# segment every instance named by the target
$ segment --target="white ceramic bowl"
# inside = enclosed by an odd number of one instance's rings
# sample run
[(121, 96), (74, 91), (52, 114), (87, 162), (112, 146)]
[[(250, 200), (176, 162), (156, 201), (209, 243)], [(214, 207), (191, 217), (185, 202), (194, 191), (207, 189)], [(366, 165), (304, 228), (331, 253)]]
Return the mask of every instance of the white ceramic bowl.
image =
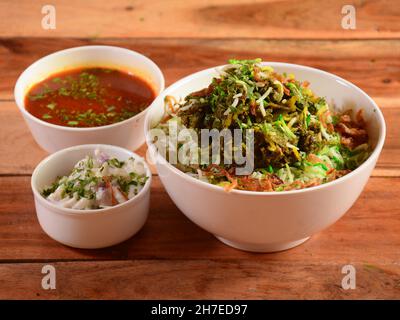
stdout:
[(99, 127), (87, 128), (76, 128), (54, 125), (37, 118), (25, 110), (24, 99), (31, 86), (55, 73), (77, 67), (107, 67), (120, 69), (140, 76), (150, 84), (158, 95), (164, 88), (164, 76), (156, 64), (146, 57), (136, 52), (123, 48), (108, 46), (83, 46), (59, 51), (42, 58), (31, 65), (22, 73), (16, 83), (14, 94), (16, 103), (37, 143), (45, 150), (51, 153), (73, 145), (99, 143), (116, 145), (134, 150), (141, 146), (144, 142), (143, 128), (145, 116), (147, 109), (131, 118), (118, 123)]
[[(220, 187), (200, 181), (185, 174), (161, 159), (161, 155), (156, 154), (157, 170), (168, 193), (179, 209), (192, 221), (215, 236), (226, 244), (243, 250), (259, 252), (270, 252), (284, 250), (300, 244), (313, 235), (334, 223), (353, 205), (363, 189), (375, 165), (384, 143), (385, 133), (385, 122), (381, 112), (373, 100), (363, 91), (347, 81), (332, 74), (313, 68), (291, 64), (267, 62), (278, 72), (293, 73), (297, 79), (310, 81), (312, 90), (317, 94), (326, 97), (328, 102), (334, 102), (337, 110), (352, 108), (356, 110), (363, 108), (372, 145), (374, 149), (368, 160), (355, 170), (342, 178), (326, 184), (306, 189), (282, 192), (257, 192), (234, 190), (230, 193), (226, 192)], [(207, 87), (212, 77), (217, 75), (214, 67), (191, 75), (175, 83), (165, 90), (153, 103), (146, 117), (145, 128), (148, 130), (160, 121), (164, 112), (164, 96), (169, 95), (183, 98), (189, 93)], [(147, 144), (152, 152), (156, 149), (147, 130)]]
[(119, 147), (108, 145), (82, 145), (68, 148), (57, 152), (47, 157), (37, 166), (32, 175), (31, 182), (37, 215), (39, 222), (44, 231), (52, 238), (66, 245), (78, 248), (98, 248), (107, 247), (121, 242), (131, 237), (141, 229), (147, 219), (149, 208), (151, 177), (150, 169), (144, 161), (146, 173), (149, 178), (141, 191), (133, 198), (123, 203), (110, 208), (93, 210), (79, 210), (59, 207), (45, 199), (39, 192), (45, 187), (52, 184), (57, 176), (62, 176), (68, 174), (76, 163), (87, 155), (94, 155), (94, 151), (98, 148), (111, 156), (123, 161), (131, 157), (138, 159), (143, 159), (131, 151)]

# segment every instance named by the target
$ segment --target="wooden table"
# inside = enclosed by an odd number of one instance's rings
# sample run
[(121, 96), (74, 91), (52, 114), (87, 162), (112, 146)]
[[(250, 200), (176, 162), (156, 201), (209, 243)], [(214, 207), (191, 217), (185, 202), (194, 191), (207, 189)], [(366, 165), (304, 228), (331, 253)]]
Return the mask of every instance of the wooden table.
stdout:
[[(87, 298), (113, 299), (204, 298), (282, 299), (323, 298), (345, 299), (374, 298), (400, 298), (400, 52), (400, 3), (396, 1), (255, 1), (196, 0), (174, 1), (77, 1), (52, 1), (57, 11), (57, 30), (41, 29), (41, 1), (0, 1), (0, 298), (44, 299)], [(193, 72), (224, 63), (230, 58), (261, 58), (265, 60), (298, 63), (323, 69), (348, 79), (366, 91), (381, 107), (387, 122), (388, 132), (385, 146), (376, 168), (359, 200), (340, 221), (299, 247), (284, 252), (271, 254), (252, 254), (229, 248), (189, 221), (174, 205), (154, 172), (150, 217), (144, 228), (133, 238), (117, 246), (101, 250), (78, 250), (61, 245), (44, 234), (37, 222), (30, 185), (30, 176), (34, 167), (46, 154), (35, 143), (13, 101), (13, 86), (19, 74), (36, 59), (52, 52), (70, 47), (92, 44), (116, 45), (139, 51), (154, 60), (163, 71), (168, 85)], [(341, 29), (341, 7), (351, 2), (356, 6), (357, 30)], [(41, 286), (41, 270), (44, 264), (53, 264), (57, 272), (57, 289), (44, 291)], [(357, 270), (356, 290), (342, 290), (342, 266), (352, 264)]]

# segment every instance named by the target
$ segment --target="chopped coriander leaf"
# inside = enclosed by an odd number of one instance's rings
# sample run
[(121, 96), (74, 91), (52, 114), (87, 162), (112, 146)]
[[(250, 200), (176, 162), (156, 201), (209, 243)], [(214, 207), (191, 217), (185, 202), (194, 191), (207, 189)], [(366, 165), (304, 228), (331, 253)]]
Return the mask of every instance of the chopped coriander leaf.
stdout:
[(66, 96), (70, 96), (70, 92), (65, 87), (61, 87), (58, 91), (59, 95)]
[(124, 161), (119, 161), (118, 159), (114, 158), (113, 159), (107, 160), (107, 161), (109, 165), (117, 168), (121, 168), (124, 164)]
[(52, 103), (47, 104), (47, 108), (51, 109), (49, 110), (54, 110), (56, 106), (56, 103), (52, 102)]
[(97, 97), (97, 93), (95, 92), (89, 92), (91, 93), (87, 93), (86, 96), (87, 98), (92, 99), (96, 99)]
[(31, 101), (35, 101), (40, 99), (44, 99), (45, 98), (45, 94), (41, 93), (34, 95), (30, 95), (29, 98)]

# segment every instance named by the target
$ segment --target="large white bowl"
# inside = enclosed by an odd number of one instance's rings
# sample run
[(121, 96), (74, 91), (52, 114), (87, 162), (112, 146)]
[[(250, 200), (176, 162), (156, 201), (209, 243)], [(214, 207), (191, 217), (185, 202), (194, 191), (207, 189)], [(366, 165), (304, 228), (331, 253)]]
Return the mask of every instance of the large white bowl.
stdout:
[(145, 116), (147, 109), (129, 119), (113, 124), (99, 127), (85, 128), (77, 128), (55, 125), (44, 121), (30, 114), (25, 108), (24, 98), (31, 87), (51, 75), (55, 73), (77, 67), (108, 67), (120, 69), (140, 76), (150, 84), (158, 95), (164, 88), (164, 78), (162, 73), (155, 63), (146, 57), (136, 52), (124, 48), (109, 46), (83, 46), (56, 52), (40, 59), (27, 68), (20, 76), (16, 83), (14, 94), (16, 103), (24, 118), (36, 142), (45, 150), (50, 153), (72, 146), (82, 144), (100, 143), (116, 145), (134, 150), (141, 146), (145, 140), (143, 132)]
[(91, 210), (79, 210), (60, 207), (46, 200), (40, 193), (43, 188), (52, 184), (57, 176), (63, 176), (69, 173), (77, 162), (88, 155), (94, 155), (94, 151), (98, 148), (107, 154), (120, 160), (125, 160), (131, 157), (144, 160), (134, 153), (119, 147), (108, 145), (80, 145), (59, 151), (47, 157), (37, 166), (32, 175), (31, 182), (38, 220), (43, 230), (52, 238), (66, 245), (79, 248), (98, 248), (107, 247), (121, 242), (131, 237), (141, 229), (147, 218), (149, 209), (151, 176), (150, 169), (144, 161), (146, 173), (149, 178), (141, 191), (133, 198), (123, 203), (110, 208)]
[[(383, 116), (375, 102), (363, 91), (349, 82), (335, 75), (313, 68), (292, 64), (268, 62), (265, 65), (270, 65), (279, 73), (293, 73), (297, 79), (310, 81), (312, 89), (320, 96), (326, 97), (328, 102), (333, 102), (338, 110), (351, 108), (355, 110), (363, 108), (372, 145), (374, 149), (368, 160), (355, 170), (342, 178), (326, 184), (302, 190), (279, 192), (257, 192), (234, 190), (228, 193), (220, 187), (200, 181), (185, 174), (162, 159), (160, 154), (156, 154), (155, 159), (158, 172), (167, 192), (180, 210), (193, 222), (213, 234), (224, 243), (243, 250), (258, 252), (270, 252), (284, 250), (303, 243), (311, 236), (334, 223), (353, 205), (363, 189), (375, 165), (384, 143), (385, 133), (385, 124)], [(212, 77), (218, 75), (214, 67), (188, 76), (170, 86), (154, 101), (146, 117), (145, 126), (147, 133), (146, 138), (150, 151), (154, 153), (155, 149), (148, 130), (158, 123), (164, 113), (164, 96), (169, 95), (183, 98), (189, 93), (208, 86)]]

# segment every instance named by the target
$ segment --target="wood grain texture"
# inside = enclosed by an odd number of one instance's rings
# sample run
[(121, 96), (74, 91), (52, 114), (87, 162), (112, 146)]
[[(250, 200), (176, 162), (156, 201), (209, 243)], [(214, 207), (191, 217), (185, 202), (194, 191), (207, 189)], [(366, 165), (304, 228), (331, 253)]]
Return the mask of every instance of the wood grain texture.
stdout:
[(158, 177), (154, 176), (151, 194), (152, 198), (148, 222), (138, 234), (124, 243), (107, 249), (95, 250), (82, 250), (66, 247), (49, 238), (42, 230), (37, 222), (30, 185), (30, 177), (0, 177), (0, 186), (0, 262), (35, 262), (77, 260), (129, 260), (143, 259), (180, 260), (193, 259), (232, 260), (290, 262), (309, 264), (337, 264), (356, 263), (376, 265), (397, 265), (400, 260), (400, 205), (398, 201), (400, 190), (400, 178), (371, 178), (359, 199), (344, 217), (328, 229), (314, 236), (304, 244), (291, 250), (272, 254), (252, 254), (233, 249), (226, 246), (188, 220), (176, 207), (166, 193)]
[[(22, 175), (31, 174), (38, 163), (46, 157), (48, 153), (40, 148), (35, 141), (28, 128), (23, 118), (14, 102), (5, 102), (0, 101), (0, 159), (0, 175)], [(147, 146), (143, 145), (135, 152), (143, 157), (146, 157)], [(156, 170), (154, 166), (150, 165), (151, 170), (154, 174)]]
[[(351, 0), (356, 8), (357, 30), (341, 29), (341, 7), (350, 2), (345, 0), (306, 1), (274, 0), (205, 0), (201, 1), (89, 0), (52, 1), (57, 11), (57, 29), (45, 31), (41, 27), (43, 1), (17, 1), (5, 0), (0, 3), (0, 299), (273, 299), (384, 299), (400, 299), (400, 206), (398, 199), (400, 188), (400, 3), (396, 0)], [(262, 58), (267, 61), (291, 62), (316, 67), (342, 76), (367, 92), (383, 110), (387, 125), (387, 140), (377, 166), (360, 198), (343, 218), (302, 245), (284, 252), (269, 254), (255, 254), (239, 251), (226, 246), (188, 220), (173, 203), (166, 193), (158, 176), (154, 175), (151, 193), (152, 198), (149, 218), (143, 229), (132, 238), (117, 246), (99, 250), (83, 250), (66, 247), (49, 238), (42, 230), (37, 222), (30, 184), (30, 175), (34, 167), (47, 154), (37, 146), (13, 101), (13, 88), (18, 75), (33, 62), (43, 56), (61, 49), (91, 44), (104, 44), (124, 47), (141, 52), (156, 62), (163, 71), (168, 85), (193, 72), (224, 63), (231, 58)], [(41, 267), (49, 262), (57, 269), (57, 290), (47, 292), (41, 288)], [(357, 289), (346, 291), (341, 288), (342, 266), (352, 264), (357, 270)], [(143, 156), (147, 148), (143, 147), (137, 152)]]
[[(235, 57), (240, 58), (261, 57), (266, 60), (291, 62), (313, 66), (338, 74), (358, 85), (374, 98), (383, 109), (388, 121), (388, 139), (375, 174), (382, 176), (399, 176), (399, 143), (398, 106), (400, 106), (400, 99), (398, 95), (400, 88), (400, 41), (302, 41), (240, 40), (167, 40), (163, 39), (153, 40), (115, 40), (99, 41), (68, 39), (0, 39), (0, 99), (11, 99), (13, 86), (20, 72), (36, 59), (53, 51), (86, 44), (105, 44), (122, 46), (140, 51), (152, 58), (162, 69), (169, 84), (190, 73), (209, 67), (225, 63), (230, 58)], [(35, 143), (12, 102), (0, 103), (1, 138), (4, 142), (0, 147), (0, 167), (0, 174), (30, 174), (35, 166), (45, 155)], [(139, 153), (144, 154), (144, 148)]]
[[(161, 38), (185, 38), (189, 37), (204, 38), (266, 38), (315, 39), (400, 38), (400, 6), (397, 0), (355, 0), (350, 2), (345, 0), (327, 0), (323, 1), (313, 0), (298, 1), (288, 0), (239, 0), (235, 1), (225, 0), (205, 0), (201, 1), (189, 0), (148, 1), (116, 0), (112, 1), (102, 0), (70, 1), (54, 0), (50, 3), (56, 7), (56, 30), (44, 30), (41, 25), (42, 18), (41, 9), (45, 2), (24, 0), (17, 1), (3, 0), (0, 4), (0, 37), (62, 37), (97, 38), (112, 37)], [(342, 29), (342, 7), (352, 3), (356, 10), (356, 30), (346, 30)]]
[(170, 261), (150, 260), (85, 262), (59, 262), (52, 264), (56, 269), (56, 290), (45, 291), (41, 287), (43, 263), (13, 264), (0, 264), (0, 299), (91, 299), (95, 297), (99, 299), (178, 299), (362, 299), (398, 299), (400, 295), (400, 266), (381, 264), (372, 266), (368, 264), (351, 263), (356, 268), (357, 280), (355, 290), (343, 290), (341, 286), (343, 275), (341, 271), (343, 265), (335, 263), (328, 263), (321, 261), (316, 264), (307, 262), (286, 262), (247, 260), (235, 261), (194, 260), (187, 259)]
[(16, 38), (8, 39), (0, 38), (0, 99), (13, 99), (13, 90), (15, 82), (22, 71), (39, 58), (56, 51), (76, 46), (100, 44), (119, 46), (135, 50), (144, 54), (156, 62), (162, 70), (168, 85), (187, 75), (197, 71), (226, 63), (228, 59), (234, 58), (245, 59), (261, 57), (266, 61), (277, 61), (301, 64), (318, 68), (334, 73), (354, 83), (375, 98), (395, 99), (399, 102), (400, 80), (400, 40), (318, 41), (257, 40), (245, 39), (209, 39), (205, 40), (193, 39), (128, 39), (106, 40), (71, 39), (42, 39)]
[[(41, 150), (34, 140), (17, 107), (14, 102), (0, 101), (0, 141), (3, 141), (0, 145), (0, 175), (12, 175), (31, 174), (35, 167), (47, 154), (45, 151)], [(387, 133), (386, 142), (376, 168), (372, 175), (377, 176), (400, 176), (400, 101), (393, 105), (391, 100), (380, 99), (379, 104), (383, 111), (387, 124)], [(147, 147), (144, 145), (136, 152), (142, 156), (146, 156)], [(156, 173), (155, 167), (151, 166), (152, 172)]]

